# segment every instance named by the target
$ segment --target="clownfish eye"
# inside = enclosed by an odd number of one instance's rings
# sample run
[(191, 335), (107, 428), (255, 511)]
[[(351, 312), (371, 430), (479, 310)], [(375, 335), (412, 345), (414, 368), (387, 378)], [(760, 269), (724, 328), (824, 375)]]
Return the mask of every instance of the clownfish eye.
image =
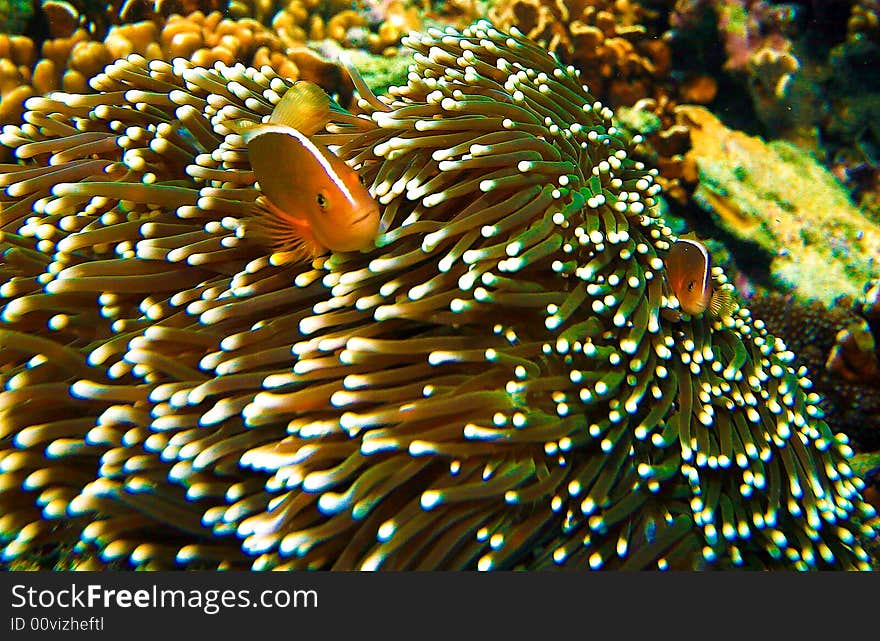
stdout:
[(326, 196), (323, 192), (319, 192), (316, 198), (319, 208), (323, 210), (327, 208), (329, 204), (329, 202)]
[(696, 283), (696, 281), (689, 281), (688, 284), (687, 288), (688, 292), (692, 292)]

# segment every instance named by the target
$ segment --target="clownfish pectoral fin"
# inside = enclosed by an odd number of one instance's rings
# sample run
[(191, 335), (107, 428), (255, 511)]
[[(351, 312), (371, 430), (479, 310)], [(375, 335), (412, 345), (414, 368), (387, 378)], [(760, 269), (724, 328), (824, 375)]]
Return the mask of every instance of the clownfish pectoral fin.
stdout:
[(314, 258), (325, 252), (325, 248), (316, 240), (307, 221), (288, 214), (263, 196), (257, 198), (251, 211), (243, 220), (244, 234), (245, 236), (274, 251), (270, 261), (274, 264), (297, 262)]
[(311, 136), (323, 128), (331, 118), (331, 105), (329, 96), (316, 84), (306, 81), (298, 81), (285, 92), (281, 99), (275, 106), (269, 118), (267, 123), (287, 126), (297, 130), (306, 136)]
[(223, 122), (224, 126), (236, 134), (243, 137), (262, 126), (262, 123), (244, 119), (239, 119), (237, 120), (227, 120)]
[(731, 316), (738, 306), (734, 296), (731, 291), (725, 288), (720, 288), (713, 291), (708, 308), (711, 316), (715, 318), (723, 318)]
[(677, 309), (665, 308), (660, 309), (660, 315), (666, 320), (670, 322), (675, 323), (681, 321), (683, 315), (681, 311)]

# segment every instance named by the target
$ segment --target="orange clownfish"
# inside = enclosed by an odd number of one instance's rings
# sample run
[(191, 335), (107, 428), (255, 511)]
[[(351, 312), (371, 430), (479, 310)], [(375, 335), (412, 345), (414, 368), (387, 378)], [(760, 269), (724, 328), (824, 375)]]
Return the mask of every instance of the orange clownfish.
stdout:
[(715, 317), (732, 314), (734, 304), (730, 294), (726, 289), (713, 289), (711, 277), (711, 258), (706, 246), (692, 235), (677, 240), (670, 249), (665, 260), (667, 279), (669, 285), (680, 304), (681, 311), (692, 316), (698, 315), (708, 309), (711, 316)]
[(251, 165), (262, 194), (257, 200), (254, 214), (244, 221), (244, 231), (278, 251), (290, 253), (293, 258), (315, 257), (327, 251), (356, 251), (372, 248), (378, 231), (380, 220), (379, 207), (362, 182), (357, 172), (323, 145), (311, 140), (311, 136), (325, 126), (331, 115), (329, 98), (319, 86), (306, 81), (298, 81), (285, 93), (265, 123), (232, 126), (241, 135), (247, 147)]

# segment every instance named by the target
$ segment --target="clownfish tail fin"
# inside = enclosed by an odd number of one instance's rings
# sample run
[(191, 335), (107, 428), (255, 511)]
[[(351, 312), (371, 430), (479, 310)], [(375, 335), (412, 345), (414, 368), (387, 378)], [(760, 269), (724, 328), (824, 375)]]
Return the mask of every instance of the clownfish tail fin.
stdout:
[(298, 81), (285, 92), (281, 99), (275, 106), (268, 120), (269, 124), (280, 124), (297, 130), (306, 136), (310, 136), (321, 130), (327, 123), (331, 116), (331, 109), (330, 98), (318, 85), (307, 81)]
[(737, 308), (738, 304), (735, 297), (730, 289), (726, 288), (719, 288), (714, 291), (711, 297), (709, 305), (709, 312), (712, 317), (719, 318), (723, 318), (731, 316)]
[(299, 262), (317, 257), (326, 251), (317, 241), (306, 221), (287, 214), (263, 196), (257, 198), (252, 209), (242, 222), (243, 228), (243, 236), (273, 251), (270, 262), (275, 265)]

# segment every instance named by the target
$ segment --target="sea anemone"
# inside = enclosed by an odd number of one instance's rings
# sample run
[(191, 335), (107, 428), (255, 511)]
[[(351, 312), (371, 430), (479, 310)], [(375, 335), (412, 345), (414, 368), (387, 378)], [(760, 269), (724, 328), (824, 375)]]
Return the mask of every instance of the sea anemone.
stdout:
[[(663, 259), (674, 237), (658, 216), (656, 173), (630, 157), (638, 140), (623, 136), (577, 75), (514, 29), (506, 35), (484, 21), (460, 32), (450, 28), (405, 38), (414, 60), (406, 84), (378, 98), (359, 82), (361, 117), (340, 113), (318, 138), (359, 171), (382, 207), (382, 233), (370, 251), (329, 254), (305, 264), (259, 246), (240, 223), (259, 193), (242, 139), (227, 123), (265, 118), (292, 82), (270, 70), (147, 60), (135, 55), (116, 62), (91, 81), (95, 93), (30, 98), (24, 124), (5, 128), (0, 141), (14, 149), (20, 164), (3, 166), (4, 295), (2, 370), (7, 387), (0, 398), (1, 533), (9, 559), (42, 545), (71, 541), (103, 564), (117, 558), (144, 567), (362, 568), (663, 568), (719, 567), (868, 569), (878, 522), (847, 462), (851, 448), (822, 421), (804, 370), (791, 367), (792, 355), (741, 307), (731, 317), (683, 316), (665, 283)], [(716, 268), (713, 286), (731, 288)]]

